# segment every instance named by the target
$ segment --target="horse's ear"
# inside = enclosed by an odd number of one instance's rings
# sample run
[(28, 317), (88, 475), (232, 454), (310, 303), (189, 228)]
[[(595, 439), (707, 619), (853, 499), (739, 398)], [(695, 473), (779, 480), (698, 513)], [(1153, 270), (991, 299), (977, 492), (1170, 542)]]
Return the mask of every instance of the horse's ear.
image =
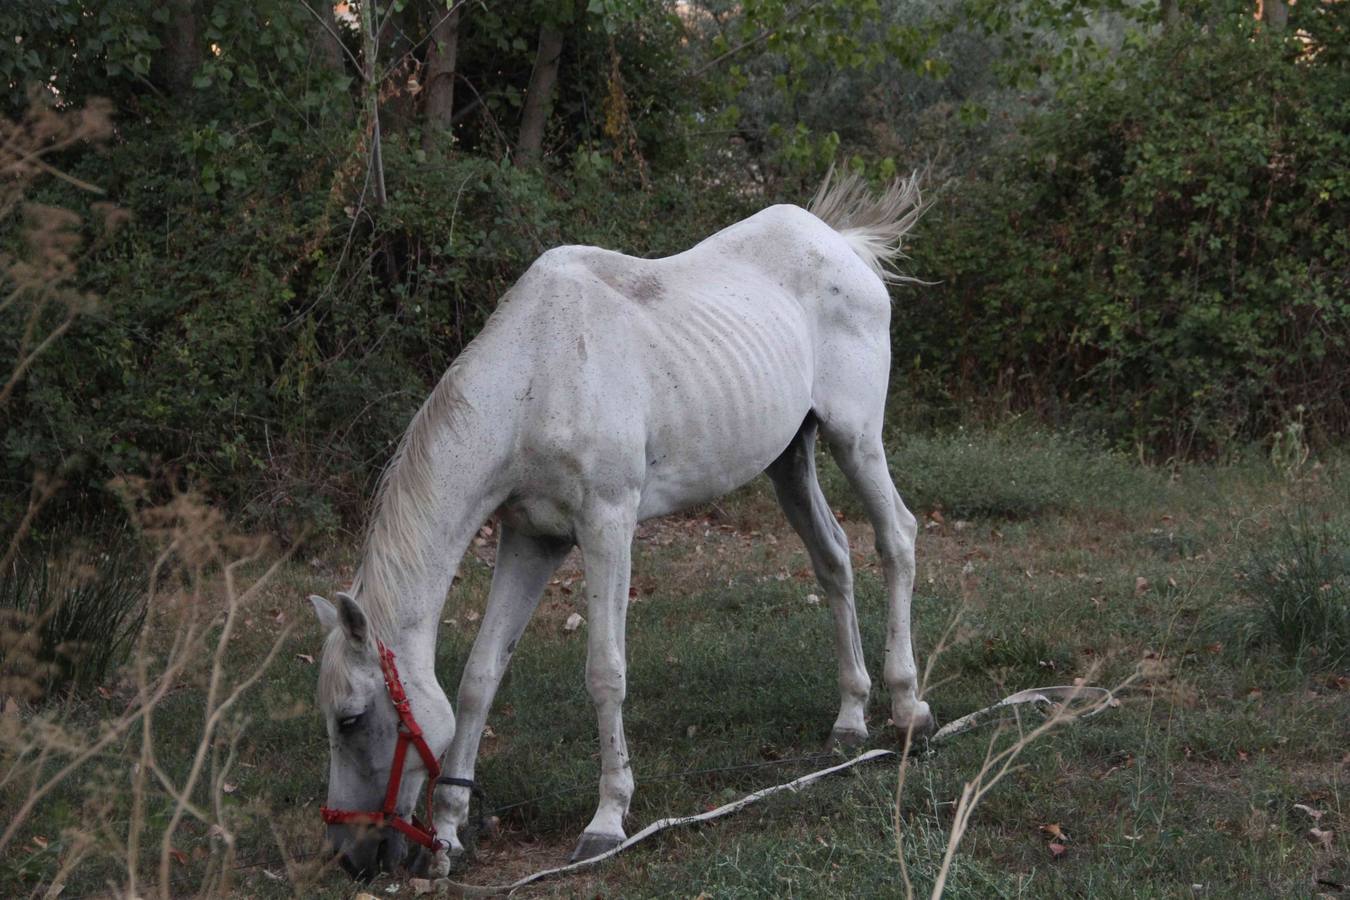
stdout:
[(321, 596), (317, 595), (310, 595), (309, 598), (321, 627), (325, 634), (338, 626), (338, 612), (330, 602)]
[(337, 608), (339, 623), (353, 644), (363, 647), (367, 642), (367, 619), (362, 609), (350, 594), (343, 592), (338, 592), (336, 596), (338, 601)]

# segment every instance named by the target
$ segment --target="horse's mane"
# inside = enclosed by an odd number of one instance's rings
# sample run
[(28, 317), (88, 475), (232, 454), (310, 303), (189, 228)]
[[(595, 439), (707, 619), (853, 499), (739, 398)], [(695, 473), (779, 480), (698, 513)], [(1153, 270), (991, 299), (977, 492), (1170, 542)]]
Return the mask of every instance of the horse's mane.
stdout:
[[(419, 584), (428, 570), (431, 555), (445, 538), (436, 531), (433, 517), (434, 477), (433, 454), (438, 431), (463, 429), (473, 408), (460, 389), (460, 376), (500, 317), (494, 311), (475, 340), (459, 354), (415, 415), (381, 477), (372, 506), (360, 564), (351, 591), (367, 616), (369, 638), (389, 643), (393, 637), (402, 594)], [(496, 307), (502, 310), (510, 296), (510, 291)]]

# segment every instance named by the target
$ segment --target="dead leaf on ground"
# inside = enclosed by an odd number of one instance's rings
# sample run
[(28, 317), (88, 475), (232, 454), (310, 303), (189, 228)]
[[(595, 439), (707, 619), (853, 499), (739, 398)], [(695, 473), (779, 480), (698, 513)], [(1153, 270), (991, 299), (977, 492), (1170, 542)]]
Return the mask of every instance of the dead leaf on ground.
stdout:
[(564, 631), (569, 632), (574, 632), (585, 622), (584, 618), (578, 613), (574, 612), (568, 617), (563, 626)]
[(1067, 847), (1060, 843), (1056, 842), (1052, 842), (1047, 845), (1052, 857), (1057, 859), (1064, 855), (1067, 851)]
[(1335, 836), (1335, 832), (1329, 829), (1325, 830), (1318, 828), (1312, 828), (1307, 834), (1310, 841), (1328, 850), (1332, 849)]
[(232, 794), (238, 791), (238, 787), (236, 784), (227, 781), (222, 784), (222, 789), (225, 794)]
[(1064, 841), (1068, 838), (1063, 831), (1061, 825), (1057, 823), (1047, 823), (1039, 826), (1039, 830), (1054, 840), (1059, 841)]
[(1135, 592), (1137, 596), (1148, 591), (1150, 587), (1150, 581), (1145, 577), (1141, 576), (1137, 576), (1135, 582)]
[(169, 851), (170, 854), (175, 861), (182, 865), (188, 865), (189, 859), (186, 853), (179, 849), (171, 847)]
[(301, 653), (295, 654), (295, 658), (300, 661), (307, 664), (314, 664), (314, 658), (312, 655)]
[(1293, 805), (1293, 809), (1304, 812), (1316, 822), (1323, 816), (1324, 811), (1315, 809), (1305, 804), (1299, 803)]

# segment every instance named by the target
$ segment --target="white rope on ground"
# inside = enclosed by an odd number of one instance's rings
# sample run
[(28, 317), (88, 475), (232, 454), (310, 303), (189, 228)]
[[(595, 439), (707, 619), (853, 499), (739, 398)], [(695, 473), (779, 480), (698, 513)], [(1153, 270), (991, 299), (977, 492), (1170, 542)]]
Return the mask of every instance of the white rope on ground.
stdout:
[[(484, 897), (508, 895), (521, 888), (544, 879), (576, 872), (603, 862), (656, 834), (671, 828), (710, 821), (738, 811), (768, 797), (785, 791), (794, 792), (816, 781), (866, 763), (899, 757), (898, 751), (873, 749), (842, 763), (812, 772), (788, 782), (756, 791), (737, 800), (700, 814), (660, 819), (651, 823), (613, 848), (599, 855), (567, 865), (539, 871), (511, 883), (502, 885), (470, 885), (443, 878), (428, 882), (432, 892), (465, 897)], [(927, 741), (931, 747), (993, 721), (997, 713), (1021, 705), (1032, 705), (1045, 714), (1053, 713), (1058, 706), (1068, 722), (1091, 718), (1115, 704), (1113, 694), (1105, 688), (1075, 685), (1045, 687), (1017, 692), (990, 706), (953, 721), (936, 732)]]

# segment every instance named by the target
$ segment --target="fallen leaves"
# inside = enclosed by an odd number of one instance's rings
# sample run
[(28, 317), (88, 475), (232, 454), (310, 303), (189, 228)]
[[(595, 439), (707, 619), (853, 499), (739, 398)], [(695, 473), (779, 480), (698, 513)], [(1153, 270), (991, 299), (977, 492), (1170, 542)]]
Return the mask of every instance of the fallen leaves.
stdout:
[(1047, 823), (1039, 826), (1039, 831), (1050, 839), (1047, 847), (1053, 859), (1058, 859), (1065, 855), (1068, 849), (1067, 844), (1069, 839), (1060, 823)]
[(1307, 836), (1310, 841), (1316, 845), (1328, 851), (1332, 849), (1336, 832), (1328, 829), (1326, 830), (1315, 827), (1308, 831)]
[(563, 628), (564, 632), (573, 632), (579, 629), (585, 623), (585, 619), (578, 613), (573, 612), (564, 623)]
[(1303, 812), (1309, 816), (1314, 822), (1318, 822), (1322, 818), (1324, 811), (1316, 809), (1305, 804), (1299, 803), (1293, 805), (1293, 809)]
[(296, 653), (295, 658), (303, 663), (312, 665), (314, 662), (314, 658), (312, 655), (301, 653)]

